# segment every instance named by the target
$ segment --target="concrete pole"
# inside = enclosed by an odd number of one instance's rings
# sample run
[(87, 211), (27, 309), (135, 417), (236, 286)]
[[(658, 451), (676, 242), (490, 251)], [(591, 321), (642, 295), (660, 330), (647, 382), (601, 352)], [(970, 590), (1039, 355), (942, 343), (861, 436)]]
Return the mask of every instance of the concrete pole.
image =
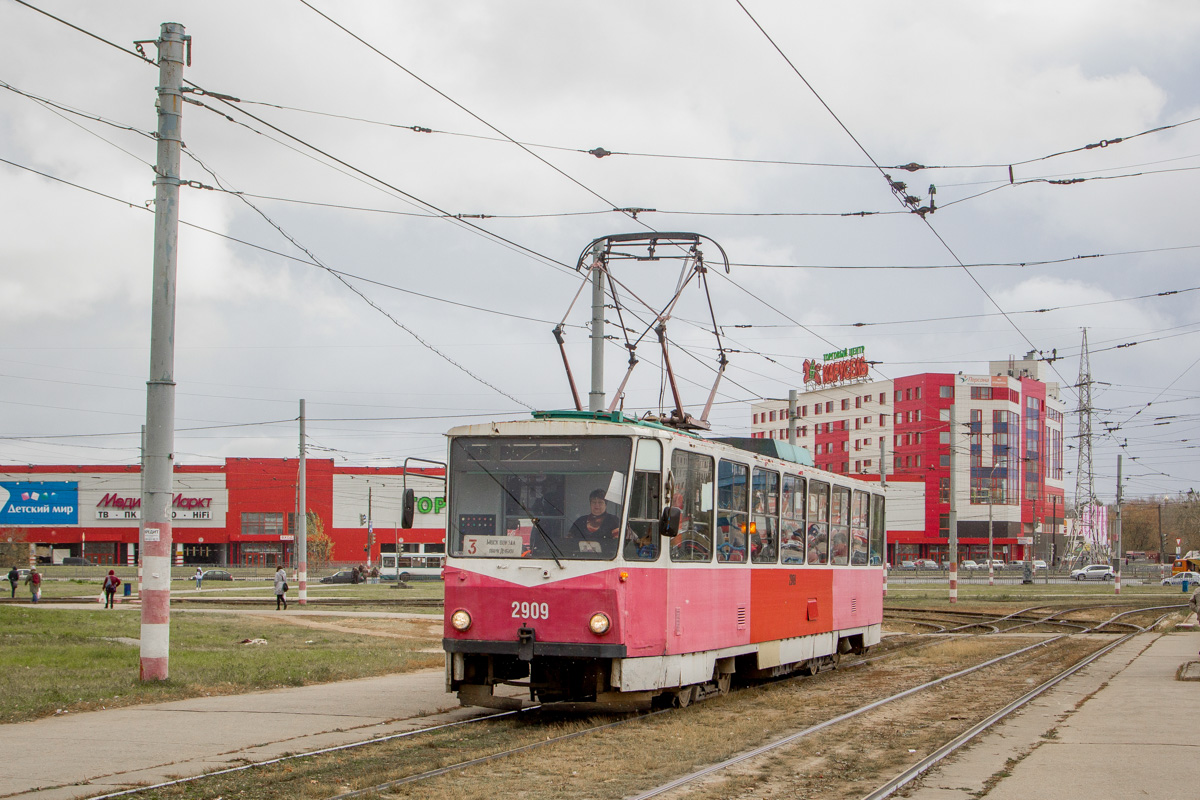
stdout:
[(599, 244), (593, 254), (592, 279), (591, 367), (591, 388), (589, 394), (589, 412), (602, 412), (605, 408), (604, 375), (604, 270), (600, 246)]
[(299, 464), (297, 530), (296, 536), (298, 601), (302, 606), (307, 604), (307, 528), (306, 475), (306, 427), (305, 400), (300, 398), (299, 405)]
[(1121, 590), (1122, 542), (1122, 518), (1121, 514), (1122, 502), (1122, 455), (1118, 453), (1117, 462), (1117, 480), (1115, 526), (1116, 550), (1113, 556), (1114, 560), (1114, 588), (1115, 594), (1119, 595)]
[(172, 545), (171, 506), (174, 456), (175, 384), (173, 376), (180, 167), (182, 136), (182, 75), (184, 63), (184, 25), (164, 22), (157, 44), (160, 68), (158, 91), (158, 143), (156, 176), (150, 374), (147, 387), (146, 448), (141, 534), (145, 575), (141, 590), (140, 680), (145, 681), (164, 681), (168, 679)]
[[(146, 427), (143, 423), (141, 427), (139, 468), (139, 496), (145, 498), (145, 481)], [(143, 559), (144, 545), (141, 526), (139, 524), (139, 534), (137, 558), (137, 586), (134, 592), (139, 598), (143, 579)], [(140, 509), (140, 513), (144, 519), (144, 509)]]
[(989, 485), (989, 493), (988, 548), (988, 586), (994, 586), (994, 579), (993, 550), (994, 540), (993, 515), (994, 497), (992, 493), (992, 489)]
[(796, 428), (797, 424), (796, 415), (797, 402), (798, 398), (796, 390), (791, 389), (788, 397), (789, 409), (788, 441), (791, 446), (796, 446)]
[(957, 603), (957, 548), (958, 544), (957, 527), (957, 482), (956, 467), (957, 461), (956, 454), (958, 434), (956, 418), (956, 404), (952, 402), (949, 411), (950, 442), (949, 457), (950, 481), (950, 502), (948, 518), (949, 534), (949, 601), (952, 605)]

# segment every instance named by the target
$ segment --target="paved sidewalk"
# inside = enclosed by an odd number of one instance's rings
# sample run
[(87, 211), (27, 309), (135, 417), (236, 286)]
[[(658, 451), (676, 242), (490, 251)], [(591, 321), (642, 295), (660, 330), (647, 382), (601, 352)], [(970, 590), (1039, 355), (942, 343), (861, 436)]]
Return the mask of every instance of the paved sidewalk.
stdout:
[(1195, 724), (1200, 702), (1200, 682), (1175, 680), (1176, 670), (1183, 664), (1199, 660), (1200, 637), (1192, 633), (1140, 634), (1042, 696), (926, 776), (909, 796), (914, 800), (1061, 800), (1126, 800), (1137, 796), (1200, 798), (1193, 767), (1200, 752)]
[(444, 692), (443, 669), (239, 695), (203, 698), (75, 714), (0, 726), (0, 797), (34, 797), (45, 800), (88, 797), (128, 788), (138, 783), (154, 783), (290, 753), (303, 752), (416, 728), (496, 712), (484, 709), (461, 709), (455, 697)]

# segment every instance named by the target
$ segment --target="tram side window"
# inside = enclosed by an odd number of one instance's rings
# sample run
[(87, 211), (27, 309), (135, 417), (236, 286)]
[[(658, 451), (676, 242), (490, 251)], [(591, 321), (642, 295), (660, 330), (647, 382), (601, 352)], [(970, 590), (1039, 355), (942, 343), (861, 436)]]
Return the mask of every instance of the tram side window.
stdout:
[(880, 495), (871, 495), (871, 503), (869, 553), (870, 565), (879, 566), (883, 564), (883, 558), (885, 539), (885, 498)]
[(680, 531), (671, 541), (671, 560), (678, 562), (709, 562), (712, 556), (712, 532), (714, 465), (712, 457), (684, 450), (674, 450), (671, 461), (672, 497), (671, 504), (681, 510)]
[(716, 556), (719, 563), (745, 563), (746, 559), (749, 501), (749, 468), (744, 465), (722, 460), (718, 466), (718, 521), (716, 533)]
[(855, 565), (868, 565), (869, 516), (871, 495), (864, 492), (854, 491), (852, 502), (850, 564)]
[(658, 441), (642, 439), (638, 443), (629, 509), (629, 520), (625, 538), (624, 555), (627, 561), (654, 561), (659, 557), (660, 541), (658, 518), (662, 508), (661, 481), (662, 459), (662, 447)]
[(783, 490), (781, 506), (781, 541), (780, 550), (783, 564), (805, 564), (805, 538), (804, 519), (805, 497), (805, 480), (797, 476), (785, 475), (783, 479)]
[(778, 473), (757, 469), (753, 470), (753, 508), (751, 524), (751, 560), (755, 563), (775, 563), (778, 551), (779, 488), (780, 482)]
[(829, 564), (829, 484), (814, 481), (810, 483), (808, 497), (807, 564)]
[(830, 538), (831, 548), (831, 564), (844, 566), (849, 564), (849, 546), (851, 514), (851, 491), (848, 487), (833, 486), (832, 493)]

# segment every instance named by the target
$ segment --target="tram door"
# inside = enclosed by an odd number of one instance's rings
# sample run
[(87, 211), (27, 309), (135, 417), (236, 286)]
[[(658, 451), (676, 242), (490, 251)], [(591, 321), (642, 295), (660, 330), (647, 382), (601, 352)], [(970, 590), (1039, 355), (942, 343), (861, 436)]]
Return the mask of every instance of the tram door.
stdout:
[(671, 453), (668, 487), (670, 491), (669, 504), (680, 510), (679, 531), (665, 544), (667, 551), (665, 612), (665, 647), (667, 654), (693, 650), (706, 635), (707, 601), (712, 598), (704, 583), (712, 575), (710, 570), (690, 568), (712, 562), (714, 542), (714, 522), (715, 460), (711, 455), (678, 449)]

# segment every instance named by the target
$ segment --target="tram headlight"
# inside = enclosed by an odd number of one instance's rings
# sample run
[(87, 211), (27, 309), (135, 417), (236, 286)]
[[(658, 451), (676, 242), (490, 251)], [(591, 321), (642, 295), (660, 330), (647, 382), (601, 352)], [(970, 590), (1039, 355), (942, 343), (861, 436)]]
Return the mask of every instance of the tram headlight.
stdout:
[(461, 609), (454, 612), (451, 617), (451, 626), (456, 630), (463, 633), (471, 627), (472, 621), (470, 614), (466, 611)]
[(597, 612), (590, 617), (589, 624), (589, 628), (593, 634), (600, 635), (607, 633), (610, 628), (610, 619), (603, 613)]

